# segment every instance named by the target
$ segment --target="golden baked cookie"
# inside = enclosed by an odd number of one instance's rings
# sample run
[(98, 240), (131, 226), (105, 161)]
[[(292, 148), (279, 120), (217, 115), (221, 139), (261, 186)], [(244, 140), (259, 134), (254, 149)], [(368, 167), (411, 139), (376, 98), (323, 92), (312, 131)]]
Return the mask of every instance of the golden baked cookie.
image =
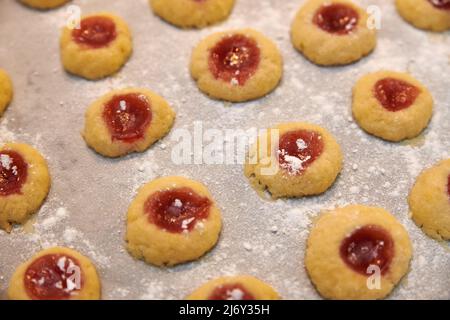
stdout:
[(220, 211), (208, 190), (203, 184), (181, 177), (172, 176), (156, 179), (142, 187), (128, 209), (126, 242), (127, 240), (127, 248), (131, 255), (138, 259), (142, 259), (151, 264), (158, 266), (166, 265), (170, 266), (198, 259), (215, 246), (220, 233), (222, 224)]
[(252, 276), (244, 275), (239, 276), (230, 276), (217, 278), (206, 283), (197, 289), (186, 298), (189, 300), (279, 300), (280, 298), (278, 294), (271, 286)]
[(100, 281), (96, 269), (89, 259), (76, 251), (65, 247), (54, 247), (39, 252), (29, 260), (18, 267), (12, 277), (10, 283), (8, 290), (8, 297), (12, 300), (95, 300), (100, 299), (101, 294)]
[(450, 240), (450, 158), (440, 162), (434, 166), (423, 171), (417, 179), (415, 184), (410, 193), (409, 198), (409, 205), (413, 220), (427, 235), (439, 240)]
[(50, 9), (58, 7), (70, 1), (71, 0), (21, 0), (19, 1), (26, 5), (37, 9)]
[(118, 157), (133, 152), (141, 152), (145, 150), (168, 133), (172, 126), (175, 118), (175, 113), (166, 101), (160, 96), (149, 90), (141, 88), (127, 88), (129, 89), (115, 90), (103, 96), (90, 105), (86, 112), (85, 119), (85, 127), (83, 132), (83, 136), (87, 144), (97, 152), (105, 156), (112, 157)]
[(450, 0), (396, 0), (395, 2), (398, 13), (402, 16), (402, 18), (414, 26), (421, 29), (439, 32), (449, 30), (450, 28)]
[(427, 88), (409, 74), (389, 71), (381, 71), (368, 74), (359, 79), (353, 89), (353, 102), (352, 109), (354, 118), (362, 129), (371, 134), (386, 140), (393, 141), (399, 141), (415, 137), (421, 133), (426, 127), (431, 119), (433, 107), (433, 99)]
[(324, 213), (320, 216), (311, 230), (307, 244), (305, 263), (308, 274), (319, 293), (325, 298), (332, 299), (381, 299), (388, 295), (408, 271), (412, 252), (412, 246), (407, 232), (394, 216), (380, 208), (357, 205), (351, 205)]
[(80, 28), (71, 29), (67, 27), (63, 28), (60, 40), (61, 59), (64, 67), (68, 72), (90, 80), (100, 79), (115, 73), (124, 65), (131, 55), (132, 49), (132, 37), (126, 22), (121, 18), (115, 15), (105, 12), (88, 15), (82, 18), (80, 24)]
[(201, 91), (214, 98), (235, 102), (247, 101), (261, 97), (272, 91), (278, 84), (281, 78), (283, 65), (281, 54), (275, 44), (261, 33), (251, 29), (241, 29), (215, 33), (202, 40), (193, 51), (190, 66), (191, 74)]
[(326, 130), (316, 125), (298, 122), (300, 123), (286, 123), (280, 124), (259, 137), (256, 143), (250, 149), (244, 168), (244, 173), (254, 188), (261, 194), (265, 191), (269, 192), (272, 198), (289, 197), (298, 197), (321, 194), (331, 187), (342, 168), (343, 156), (339, 145), (331, 134)]
[(369, 54), (376, 47), (376, 30), (368, 28), (367, 20), (368, 16), (365, 10), (348, 0), (308, 0), (302, 7), (297, 14), (291, 26), (291, 40), (295, 48), (311, 61), (319, 65), (342, 65), (354, 62)]
[(23, 223), (34, 213), (38, 210), (48, 194), (50, 186), (50, 177), (46, 161), (37, 150), (28, 145), (19, 143), (7, 143), (0, 147), (0, 169), (1, 173), (0, 180), (0, 228), (10, 232), (14, 223)]
[(184, 28), (200, 28), (225, 20), (231, 12), (234, 5), (235, 0), (150, 0), (150, 4), (155, 14), (166, 21), (176, 26)]
[(7, 107), (11, 101), (13, 96), (13, 88), (12, 83), (9, 76), (8, 75), (4, 70), (0, 69), (0, 116), (2, 115)]

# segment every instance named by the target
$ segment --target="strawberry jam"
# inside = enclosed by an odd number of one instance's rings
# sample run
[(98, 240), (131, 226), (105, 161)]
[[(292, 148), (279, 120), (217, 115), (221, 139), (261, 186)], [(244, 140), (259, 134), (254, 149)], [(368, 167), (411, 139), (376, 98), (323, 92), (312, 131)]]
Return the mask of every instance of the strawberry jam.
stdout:
[(186, 187), (172, 189), (156, 192), (149, 196), (145, 204), (144, 209), (148, 216), (149, 221), (154, 224), (163, 229), (173, 233), (178, 233), (191, 231), (199, 220), (206, 219), (209, 215), (211, 205), (211, 201), (206, 197), (201, 196), (191, 189)]
[(20, 154), (14, 151), (0, 151), (0, 196), (6, 196), (14, 194), (20, 194), (22, 186), (26, 181), (28, 173), (28, 165)]
[(428, 0), (433, 6), (439, 9), (448, 10), (450, 10), (450, 0)]
[(247, 291), (241, 284), (235, 283), (237, 284), (227, 284), (216, 287), (207, 300), (255, 300), (254, 296)]
[(75, 42), (79, 44), (84, 45), (91, 48), (100, 48), (108, 46), (112, 41), (116, 39), (117, 35), (116, 30), (116, 26), (114, 22), (111, 18), (102, 16), (91, 16), (81, 20), (79, 29), (76, 28), (72, 30), (72, 37)]
[(450, 175), (448, 176), (447, 191), (449, 198), (450, 200)]
[(349, 6), (344, 4), (334, 3), (336, 4), (326, 4), (320, 7), (317, 11), (313, 18), (313, 22), (323, 30), (329, 33), (339, 35), (344, 35), (348, 34), (354, 30), (358, 24), (359, 16), (356, 10)]
[(114, 96), (111, 100), (106, 103), (104, 109), (103, 116), (111, 135), (112, 139), (130, 143), (134, 142), (144, 137), (145, 131), (151, 122), (152, 116), (150, 103), (144, 94), (131, 93), (130, 94), (126, 94)]
[(226, 36), (213, 47), (210, 52), (209, 63), (210, 70), (216, 79), (220, 79), (224, 81), (229, 82), (235, 85), (244, 85), (249, 78), (256, 72), (260, 62), (260, 50), (255, 40), (246, 36), (238, 34)]
[(381, 227), (374, 225), (366, 225), (356, 230), (343, 240), (340, 247), (340, 255), (344, 262), (352, 269), (360, 274), (367, 275), (369, 266), (376, 266), (380, 268), (381, 274), (383, 274), (388, 270), (394, 255), (394, 242), (388, 231)]
[(295, 131), (292, 131), (285, 133), (281, 136), (279, 141), (278, 160), (281, 168), (285, 169), (291, 174), (300, 174), (320, 156), (323, 151), (324, 143), (321, 135), (317, 132), (304, 130), (299, 130)]
[(68, 299), (72, 296), (77, 294), (81, 289), (83, 282), (83, 274), (79, 262), (73, 257), (63, 254), (48, 254), (38, 258), (30, 264), (25, 273), (24, 281), (25, 289), (31, 299), (38, 300), (63, 300)]
[(420, 90), (416, 87), (402, 80), (391, 78), (385, 78), (378, 81), (377, 82), (374, 87), (374, 92), (375, 96), (382, 106), (386, 109), (393, 112), (399, 111), (405, 109), (409, 107), (413, 104), (420, 93)]

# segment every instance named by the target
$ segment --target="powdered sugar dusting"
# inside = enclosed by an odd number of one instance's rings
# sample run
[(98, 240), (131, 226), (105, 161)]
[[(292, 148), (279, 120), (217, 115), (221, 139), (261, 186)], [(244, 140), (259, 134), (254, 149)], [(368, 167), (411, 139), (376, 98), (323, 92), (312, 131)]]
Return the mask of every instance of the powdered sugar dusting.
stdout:
[(10, 156), (6, 154), (1, 154), (0, 157), (0, 162), (3, 168), (7, 169), (5, 170), (10, 170), (12, 162), (12, 160)]

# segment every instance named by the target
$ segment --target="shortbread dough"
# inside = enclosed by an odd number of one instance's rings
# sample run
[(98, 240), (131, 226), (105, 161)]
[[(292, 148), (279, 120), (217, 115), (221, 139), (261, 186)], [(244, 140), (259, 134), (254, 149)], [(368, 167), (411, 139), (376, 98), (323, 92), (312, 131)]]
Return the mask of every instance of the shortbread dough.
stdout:
[(61, 247), (54, 247), (40, 252), (17, 268), (11, 279), (8, 291), (8, 297), (12, 300), (95, 300), (100, 299), (101, 294), (100, 281), (96, 269), (89, 259), (72, 249)]
[[(298, 197), (321, 194), (331, 187), (342, 168), (343, 157), (340, 146), (328, 131), (316, 125), (298, 122), (280, 124), (259, 137), (257, 143), (251, 147), (244, 168), (244, 173), (258, 192), (268, 191), (273, 198), (288, 197)], [(278, 149), (272, 140), (277, 138), (276, 132), (278, 132)]]
[(210, 281), (198, 288), (186, 298), (189, 300), (276, 300), (280, 299), (279, 295), (271, 286), (260, 280), (252, 276), (244, 275), (239, 276), (231, 276), (221, 277)]
[(10, 233), (13, 223), (22, 224), (34, 213), (38, 210), (48, 194), (50, 186), (50, 177), (46, 161), (39, 152), (27, 144), (17, 143), (7, 143), (0, 147), (0, 169), (1, 173), (0, 186), (0, 228)]
[(409, 205), (414, 222), (429, 236), (439, 240), (450, 240), (450, 159), (446, 159), (438, 163), (434, 166), (423, 171), (417, 179), (415, 184), (410, 193), (409, 198)]
[(141, 88), (129, 88), (121, 90), (115, 90), (103, 96), (97, 100), (87, 109), (85, 117), (85, 127), (83, 132), (83, 136), (87, 144), (97, 152), (105, 156), (112, 157), (122, 156), (131, 152), (141, 152), (147, 149), (154, 143), (166, 135), (173, 125), (175, 113), (166, 101), (160, 96), (149, 90)]
[(281, 55), (275, 44), (263, 34), (251, 29), (241, 29), (216, 33), (207, 37), (199, 43), (192, 53), (190, 68), (191, 74), (200, 90), (213, 98), (236, 102), (240, 102), (259, 98), (271, 92), (278, 84), (281, 78), (283, 65)]
[(71, 0), (19, 0), (23, 3), (31, 7), (38, 9), (50, 9), (58, 7), (70, 1)]
[(353, 90), (353, 116), (362, 129), (371, 134), (386, 140), (393, 141), (399, 141), (416, 137), (425, 129), (431, 119), (433, 108), (433, 99), (427, 88), (409, 74), (389, 71), (381, 71), (368, 74), (359, 79)]
[(184, 28), (201, 28), (225, 20), (231, 12), (234, 5), (235, 0), (150, 0), (150, 4), (155, 14), (173, 25)]
[(12, 99), (13, 95), (13, 88), (12, 83), (9, 76), (8, 75), (4, 70), (0, 69), (0, 117), (4, 112), (6, 108), (7, 108)]
[(171, 176), (156, 179), (142, 187), (128, 209), (126, 242), (127, 240), (127, 248), (131, 255), (138, 259), (142, 259), (151, 264), (158, 266), (170, 266), (197, 259), (213, 248), (218, 240), (222, 225), (220, 211), (207, 188), (201, 183), (183, 177)]
[(381, 299), (388, 295), (408, 271), (412, 253), (412, 246), (407, 232), (394, 216), (381, 208), (356, 205), (351, 205), (326, 212), (319, 216), (311, 230), (307, 244), (305, 263), (308, 274), (319, 293), (325, 298), (332, 299)]
[(132, 37), (129, 29), (125, 21), (121, 18), (115, 15), (106, 12), (102, 12), (89, 15), (82, 18), (80, 23), (81, 29), (70, 29), (66, 27), (63, 28), (60, 40), (61, 59), (64, 67), (67, 71), (73, 74), (87, 79), (94, 80), (106, 77), (115, 73), (124, 65), (131, 55), (132, 49)]
[(439, 32), (450, 30), (450, 0), (396, 0), (395, 2), (397, 10), (404, 20), (405, 20), (414, 26), (421, 29)]
[(349, 0), (309, 0), (302, 7), (297, 14), (291, 26), (291, 39), (295, 48), (302, 53), (306, 58), (319, 65), (342, 65), (351, 63), (358, 60), (372, 52), (376, 45), (376, 32), (375, 28), (369, 28), (367, 23), (368, 17), (366, 11)]

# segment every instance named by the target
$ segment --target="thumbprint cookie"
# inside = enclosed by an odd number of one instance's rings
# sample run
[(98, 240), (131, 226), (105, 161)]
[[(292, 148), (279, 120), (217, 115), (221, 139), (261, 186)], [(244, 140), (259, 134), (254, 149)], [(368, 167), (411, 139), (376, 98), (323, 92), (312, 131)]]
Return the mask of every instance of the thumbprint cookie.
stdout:
[(164, 20), (176, 26), (183, 28), (201, 28), (225, 20), (230, 14), (234, 5), (235, 0), (150, 0), (150, 4), (155, 14)]
[(450, 158), (440, 162), (434, 166), (423, 171), (417, 179), (409, 195), (409, 205), (412, 217), (415, 223), (429, 236), (439, 240), (450, 240)]
[(388, 295), (408, 271), (412, 252), (412, 246), (407, 232), (394, 216), (381, 208), (351, 205), (323, 213), (317, 220), (311, 230), (307, 244), (305, 263), (308, 274), (319, 293), (324, 297), (330, 299), (381, 299)]
[(217, 278), (206, 283), (197, 289), (186, 298), (189, 300), (279, 300), (280, 298), (278, 294), (271, 286), (260, 280), (254, 277), (245, 275), (239, 276), (230, 276)]
[(272, 198), (289, 197), (298, 197), (321, 194), (331, 187), (342, 168), (343, 157), (340, 146), (328, 131), (318, 126), (306, 123), (283, 123), (259, 136), (256, 143), (250, 149), (244, 167), (244, 173), (254, 188), (262, 195), (265, 191), (269, 192)]
[(450, 30), (450, 0), (395, 0), (397, 11), (398, 11), (402, 18), (414, 26), (421, 29), (439, 32)]
[(352, 109), (354, 118), (362, 129), (371, 134), (386, 140), (395, 142), (416, 137), (425, 129), (431, 119), (433, 108), (433, 99), (427, 88), (409, 74), (389, 71), (382, 71), (368, 74), (359, 79), (353, 89), (353, 102)]
[(89, 259), (76, 251), (68, 248), (60, 247), (54, 247), (42, 251), (17, 268), (11, 279), (8, 291), (8, 297), (12, 300), (95, 300), (100, 299), (101, 294), (100, 281), (96, 269)]
[(166, 101), (160, 96), (149, 90), (140, 88), (130, 88), (126, 89), (113, 91), (103, 96), (97, 100), (87, 109), (85, 117), (85, 127), (83, 132), (83, 136), (87, 144), (98, 153), (108, 157), (117, 157), (125, 155), (132, 152), (141, 152), (145, 150), (158, 140), (165, 136), (173, 125), (175, 113)]
[(71, 0), (21, 0), (19, 1), (30, 7), (38, 9), (50, 9), (58, 7), (70, 1)]
[(13, 223), (22, 224), (34, 213), (38, 210), (48, 194), (50, 186), (50, 177), (46, 161), (37, 150), (28, 145), (19, 143), (7, 143), (0, 147), (0, 228), (10, 233)]
[(114, 74), (124, 65), (131, 55), (132, 49), (132, 37), (126, 22), (121, 18), (115, 15), (103, 12), (86, 16), (81, 19), (79, 26), (72, 29), (68, 27), (64, 28), (61, 35), (60, 42), (61, 59), (64, 67), (69, 73), (91, 80), (99, 79)]
[(220, 211), (207, 188), (201, 183), (181, 177), (172, 176), (157, 179), (143, 186), (131, 204), (128, 211), (126, 240), (127, 248), (131, 255), (138, 259), (144, 259), (147, 263), (159, 266), (170, 266), (198, 259), (215, 246), (220, 234), (222, 224)]
[(367, 13), (361, 8), (350, 1), (346, 0), (309, 0), (303, 6), (296, 15), (291, 27), (291, 39), (295, 48), (311, 61), (319, 65), (342, 65), (351, 63), (359, 60), (370, 53), (376, 46), (376, 29), (369, 27)]
[(263, 34), (251, 29), (241, 29), (212, 34), (200, 42), (194, 50), (192, 54), (190, 68), (191, 74), (201, 91), (214, 98), (235, 102), (240, 102), (259, 98), (271, 92), (278, 84), (281, 78), (283, 65), (281, 55), (275, 44)]
[(12, 83), (9, 76), (8, 75), (4, 70), (0, 69), (0, 117), (4, 112), (6, 108), (7, 108), (12, 99), (13, 95), (13, 88)]

